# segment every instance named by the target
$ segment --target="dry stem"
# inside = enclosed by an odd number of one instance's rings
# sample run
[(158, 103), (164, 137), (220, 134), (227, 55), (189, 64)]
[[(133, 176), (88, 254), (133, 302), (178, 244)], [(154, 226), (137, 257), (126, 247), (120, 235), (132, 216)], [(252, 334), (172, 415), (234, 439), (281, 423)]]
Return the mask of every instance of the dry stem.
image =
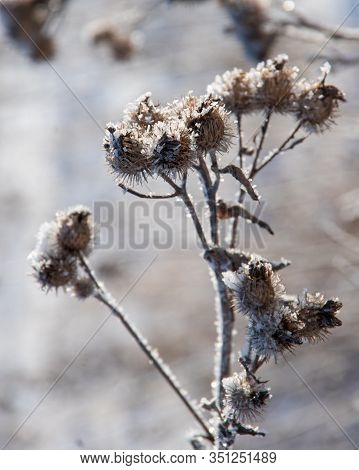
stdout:
[(176, 378), (167, 364), (165, 364), (159, 354), (151, 348), (146, 340), (130, 321), (122, 310), (117, 305), (110, 294), (106, 290), (102, 283), (98, 281), (95, 274), (89, 265), (85, 256), (79, 252), (79, 259), (82, 267), (92, 281), (96, 289), (94, 297), (109, 308), (112, 314), (119, 319), (144, 353), (177, 395), (201, 427), (205, 433), (205, 437), (213, 443), (213, 435), (205, 421), (199, 413), (199, 412), (187, 396), (187, 394), (179, 384)]

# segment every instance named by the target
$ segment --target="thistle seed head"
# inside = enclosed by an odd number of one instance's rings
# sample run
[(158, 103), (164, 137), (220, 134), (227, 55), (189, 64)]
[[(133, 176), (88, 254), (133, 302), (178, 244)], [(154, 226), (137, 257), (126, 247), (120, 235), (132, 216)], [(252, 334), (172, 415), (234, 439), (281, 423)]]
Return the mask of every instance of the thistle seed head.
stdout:
[(336, 86), (324, 84), (330, 67), (321, 67), (325, 75), (312, 85), (304, 78), (298, 81), (299, 68), (288, 65), (288, 57), (283, 54), (261, 63), (247, 72), (237, 69), (225, 72), (222, 76), (217, 76), (214, 82), (207, 87), (207, 92), (222, 102), (228, 110), (237, 115), (246, 114), (270, 109), (275, 112), (293, 114), (298, 120), (302, 121), (307, 129), (311, 132), (321, 132), (325, 130), (333, 123), (340, 101), (345, 101), (344, 95)]
[(49, 290), (53, 288), (56, 290), (60, 287), (66, 288), (73, 285), (78, 279), (78, 256), (80, 252), (86, 254), (90, 252), (93, 246), (93, 227), (91, 214), (89, 209), (80, 205), (64, 211), (61, 211), (56, 214), (55, 220), (42, 224), (37, 236), (37, 243), (35, 249), (30, 253), (29, 258), (36, 279), (43, 289)]
[(194, 137), (195, 144), (201, 152), (207, 152), (212, 150), (224, 153), (228, 151), (234, 134), (228, 113), (222, 104), (210, 97), (205, 97), (198, 100), (197, 109), (191, 113), (187, 122), (188, 127), (192, 130)]
[(303, 327), (302, 323), (298, 321), (296, 313), (286, 306), (278, 302), (276, 308), (272, 311), (262, 315), (261, 318), (253, 318), (249, 323), (247, 331), (247, 336), (252, 348), (260, 356), (268, 360), (273, 357), (277, 362), (277, 356), (287, 351), (292, 351), (298, 345), (302, 344), (303, 340), (297, 335), (298, 328)]
[(73, 252), (82, 252), (89, 255), (93, 247), (94, 235), (94, 231), (91, 212), (87, 207), (79, 205), (75, 207), (71, 208), (66, 211), (61, 211), (56, 214), (56, 221), (58, 226), (57, 233), (57, 241), (60, 248), (66, 251)]
[(77, 272), (76, 260), (70, 256), (57, 257), (52, 255), (46, 256), (32, 254), (31, 257), (31, 262), (35, 278), (40, 285), (42, 289), (49, 291), (49, 290), (54, 289), (56, 290), (60, 287), (65, 287), (71, 284), (75, 279)]
[(153, 127), (157, 122), (164, 121), (167, 116), (166, 110), (161, 108), (159, 105), (155, 105), (150, 97), (153, 95), (149, 92), (138, 98), (134, 104), (129, 104), (124, 112), (125, 118), (123, 119), (127, 122), (139, 127), (140, 130), (144, 132)]
[(115, 176), (119, 182), (127, 182), (130, 184), (143, 182), (150, 173), (150, 167), (147, 149), (144, 143), (143, 136), (138, 127), (123, 122), (116, 125), (108, 124), (103, 146), (106, 153), (106, 160)]
[(309, 342), (316, 342), (324, 340), (329, 333), (329, 330), (342, 325), (341, 320), (336, 317), (337, 314), (341, 309), (343, 305), (337, 298), (326, 300), (324, 296), (321, 293), (311, 294), (305, 291), (299, 299), (298, 310), (298, 318), (304, 325), (298, 334), (305, 340)]
[(257, 354), (269, 360), (272, 356), (276, 361), (278, 356), (287, 351), (293, 351), (295, 347), (306, 342), (317, 342), (325, 339), (331, 329), (341, 325), (342, 323), (336, 316), (339, 311), (342, 307), (342, 303), (337, 299), (326, 300), (322, 294), (309, 294), (306, 292), (299, 298), (295, 298), (291, 300), (287, 300), (285, 296), (278, 299), (276, 305), (270, 310), (266, 312), (262, 312), (260, 316), (252, 316), (249, 323), (247, 333), (248, 340)]
[(295, 98), (293, 89), (293, 85), (298, 75), (299, 71), (298, 67), (289, 67), (287, 64), (289, 57), (283, 54), (278, 56), (273, 60), (269, 60), (265, 63), (259, 64), (256, 69), (252, 69), (252, 72), (248, 73), (253, 75), (253, 79), (257, 84), (256, 102), (259, 108), (266, 109), (273, 109), (277, 112), (283, 113), (292, 111), (294, 106)]
[(223, 379), (223, 385), (225, 393), (225, 399), (224, 414), (226, 418), (233, 423), (251, 422), (256, 419), (256, 417), (262, 413), (263, 408), (271, 397), (270, 390), (261, 383), (258, 382), (245, 371), (243, 371), (239, 374), (235, 373), (230, 377)]
[(257, 105), (255, 100), (256, 94), (256, 87), (250, 76), (242, 70), (236, 68), (231, 71), (227, 71), (221, 76), (216, 76), (215, 81), (207, 87), (207, 93), (221, 100), (229, 111), (236, 115), (241, 114), (249, 114), (257, 110)]
[(195, 155), (193, 149), (191, 136), (190, 132), (183, 122), (177, 119), (166, 123), (160, 122), (155, 125), (152, 140), (153, 138), (152, 165), (152, 169), (155, 174), (162, 174), (175, 178), (183, 176), (194, 163)]
[(238, 311), (245, 315), (255, 316), (272, 311), (276, 306), (276, 302), (285, 291), (284, 287), (280, 280), (279, 276), (273, 271), (271, 264), (259, 257), (256, 256), (251, 258), (248, 264), (243, 265), (237, 272), (233, 272), (229, 271), (224, 274), (224, 280), (227, 286), (233, 290), (234, 302)]
[(335, 123), (335, 117), (336, 117), (339, 105), (339, 101), (345, 102), (346, 101), (343, 93), (336, 87), (332, 85), (326, 85), (322, 80), (312, 85), (307, 84), (306, 89), (298, 96), (297, 111), (296, 116), (298, 120), (303, 121), (304, 125), (309, 132), (322, 132), (326, 130)]

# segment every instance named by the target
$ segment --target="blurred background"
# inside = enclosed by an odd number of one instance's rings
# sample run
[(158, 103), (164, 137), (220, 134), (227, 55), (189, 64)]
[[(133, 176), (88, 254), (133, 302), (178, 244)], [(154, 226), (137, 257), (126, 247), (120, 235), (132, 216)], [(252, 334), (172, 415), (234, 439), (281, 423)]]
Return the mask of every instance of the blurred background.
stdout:
[[(105, 123), (120, 120), (125, 105), (150, 90), (154, 101), (164, 103), (189, 92), (203, 93), (216, 75), (236, 66), (247, 70), (257, 62), (233, 33), (233, 22), (222, 6), (214, 0), (195, 2), (157, 2), (149, 0), (72, 0), (51, 24), (57, 49), (49, 61), (31, 59), (31, 53), (9, 38), (7, 21), (2, 22), (0, 33), (0, 229), (0, 444), (12, 449), (189, 449), (188, 437), (195, 427), (190, 415), (148, 362), (117, 320), (110, 318), (45, 397), (48, 390), (108, 315), (102, 306), (91, 300), (81, 303), (63, 293), (44, 295), (31, 277), (27, 256), (34, 246), (38, 227), (59, 209), (80, 203), (91, 206), (102, 200), (114, 204), (114, 233), (119, 235), (112, 247), (100, 246), (91, 259), (97, 273), (150, 342), (171, 366), (192, 398), (209, 397), (212, 378), (215, 331), (214, 295), (206, 264), (202, 260), (192, 231), (187, 249), (181, 248), (181, 216), (172, 219), (174, 237), (172, 246), (162, 251), (153, 241), (152, 226), (145, 249), (136, 249), (121, 242), (129, 236), (127, 207), (136, 199), (117, 188), (105, 164), (101, 147)], [(275, 237), (263, 232), (260, 247), (253, 236), (248, 237), (253, 249), (270, 258), (288, 257), (293, 264), (280, 273), (290, 293), (300, 293), (304, 288), (340, 298), (345, 305), (340, 316), (344, 324), (324, 343), (300, 347), (290, 361), (333, 416), (327, 413), (283, 359), (262, 367), (260, 376), (271, 383), (273, 398), (259, 424), (268, 434), (266, 438), (242, 438), (237, 445), (244, 449), (348, 449), (354, 447), (345, 433), (357, 444), (359, 440), (358, 348), (359, 226), (358, 94), (357, 63), (344, 64), (338, 60), (328, 80), (345, 91), (347, 99), (333, 129), (323, 135), (311, 136), (304, 144), (278, 158), (260, 174), (257, 183), (265, 203), (262, 217), (275, 229)], [(307, 41), (285, 36), (276, 38), (268, 56), (287, 52), (291, 63), (299, 66), (308, 78), (316, 78), (326, 55), (355, 57), (359, 42), (330, 41), (321, 54), (323, 60), (312, 60), (326, 40), (323, 35)], [(296, 6), (311, 19), (338, 27), (355, 5), (354, 0), (298, 1)], [(289, 118), (277, 118), (272, 123), (266, 150), (279, 144), (294, 124)], [(115, 53), (103, 29), (109, 19), (131, 46)], [(260, 121), (254, 117), (245, 121), (245, 134), (249, 140)], [(359, 27), (359, 8), (347, 19), (346, 26)], [(228, 178), (223, 197), (231, 198), (236, 187)], [(245, 323), (238, 319), (236, 342), (239, 348)], [(136, 223), (150, 223), (151, 218), (139, 214)]]

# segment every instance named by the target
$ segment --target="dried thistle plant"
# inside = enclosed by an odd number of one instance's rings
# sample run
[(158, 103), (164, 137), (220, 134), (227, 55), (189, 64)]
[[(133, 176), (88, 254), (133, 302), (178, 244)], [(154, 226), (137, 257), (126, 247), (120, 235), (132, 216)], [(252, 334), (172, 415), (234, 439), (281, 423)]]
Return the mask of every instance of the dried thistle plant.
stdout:
[[(289, 65), (287, 56), (281, 55), (248, 71), (236, 69), (216, 78), (203, 97), (190, 94), (165, 106), (156, 105), (148, 92), (125, 110), (123, 120), (116, 124), (108, 124), (104, 141), (105, 159), (119, 187), (136, 196), (150, 199), (181, 198), (189, 213), (203, 250), (203, 259), (208, 263), (216, 295), (217, 325), (217, 343), (214, 349), (214, 383), (211, 399), (202, 399), (201, 411), (186, 395), (169, 369), (128, 320), (89, 266), (87, 258), (93, 248), (94, 234), (89, 210), (81, 206), (57, 214), (53, 222), (44, 224), (40, 231), (37, 247), (30, 256), (36, 279), (44, 290), (63, 288), (82, 300), (92, 296), (107, 306), (114, 315), (120, 319), (138, 344), (195, 418), (202, 430), (190, 440), (194, 448), (230, 449), (240, 435), (264, 435), (255, 425), (257, 416), (262, 414), (271, 396), (269, 386), (258, 378), (258, 370), (270, 359), (277, 361), (286, 353), (306, 343), (322, 341), (332, 329), (342, 325), (337, 315), (343, 305), (337, 298), (327, 299), (319, 293), (288, 294), (278, 272), (289, 264), (286, 260), (270, 261), (253, 253), (244, 253), (238, 246), (238, 219), (243, 218), (273, 234), (271, 227), (251, 213), (243, 204), (247, 196), (258, 203), (260, 196), (252, 181), (276, 156), (297, 146), (313, 133), (323, 133), (332, 126), (340, 102), (346, 101), (343, 94), (336, 86), (327, 83), (328, 66), (323, 67), (321, 77), (312, 83), (300, 77), (298, 68)], [(263, 156), (263, 146), (270, 128), (270, 121), (275, 112), (295, 120), (294, 129), (279, 147)], [(202, 223), (188, 190), (188, 172), (197, 175), (209, 213), (208, 224)], [(232, 338), (235, 321), (240, 314), (247, 319), (246, 343), (237, 363), (233, 361)], [(264, 118), (251, 150), (244, 146), (243, 121), (247, 114), (264, 113)], [(173, 191), (166, 194), (148, 194), (135, 188), (134, 184), (149, 183), (154, 178), (162, 179)], [(238, 193), (227, 203), (219, 195), (224, 175), (234, 178), (238, 185)], [(238, 140), (238, 162), (223, 166), (221, 157), (233, 144), (236, 136)], [(226, 238), (220, 236), (220, 222), (223, 218), (231, 221)]]

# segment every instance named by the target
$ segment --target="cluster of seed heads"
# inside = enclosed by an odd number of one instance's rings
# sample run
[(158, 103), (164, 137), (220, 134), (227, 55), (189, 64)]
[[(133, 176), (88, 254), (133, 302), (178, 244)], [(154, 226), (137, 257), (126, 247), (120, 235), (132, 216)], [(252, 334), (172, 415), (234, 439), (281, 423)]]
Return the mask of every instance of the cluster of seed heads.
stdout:
[[(271, 264), (259, 256), (252, 256), (248, 263), (243, 265), (236, 271), (229, 271), (224, 274), (224, 279), (228, 288), (232, 291), (235, 310), (248, 318), (247, 341), (257, 358), (261, 360), (277, 359), (278, 355), (291, 351), (297, 346), (307, 342), (317, 342), (325, 339), (331, 329), (341, 325), (341, 321), (336, 316), (343, 304), (337, 299), (326, 300), (321, 293), (312, 294), (305, 292), (300, 296), (290, 296), (286, 294), (285, 288)], [(222, 381), (225, 392), (224, 409), (227, 424), (226, 429), (228, 439), (232, 439), (238, 423), (249, 421), (253, 422), (256, 416), (261, 414), (265, 405), (270, 398), (270, 390), (251, 373), (246, 368), (239, 374), (235, 373)]]
[(288, 58), (283, 54), (272, 60), (261, 63), (247, 72), (237, 69), (217, 77), (207, 90), (207, 94), (199, 97), (190, 94), (165, 106), (153, 104), (150, 92), (142, 96), (125, 110), (124, 119), (116, 124), (108, 124), (104, 141), (107, 161), (118, 182), (131, 184), (140, 183), (148, 178), (164, 175), (174, 178), (181, 177), (198, 163), (198, 156), (213, 151), (224, 153), (228, 151), (234, 134), (233, 125), (228, 114), (233, 113), (237, 116), (266, 111), (291, 114), (310, 132), (324, 131), (333, 122), (338, 106), (338, 101), (346, 101), (343, 94), (337, 87), (324, 83), (330, 68), (323, 67), (323, 76), (312, 84), (304, 78), (299, 79), (299, 69), (288, 65)]
[(77, 206), (66, 211), (58, 212), (54, 220), (50, 222), (45, 222), (40, 228), (36, 247), (29, 257), (36, 279), (44, 290), (48, 291), (52, 289), (57, 290), (60, 288), (68, 289), (76, 296), (81, 299), (89, 297), (94, 292), (94, 287), (92, 282), (81, 270), (79, 259), (79, 255), (87, 255), (92, 251), (94, 242), (94, 231), (91, 213), (89, 209), (83, 206)]
[(139, 98), (135, 105), (131, 104), (125, 112), (125, 119), (116, 125), (112, 124), (107, 125), (104, 147), (106, 154), (106, 159), (118, 181), (131, 183), (139, 183), (151, 177), (165, 175), (173, 178), (182, 177), (197, 161), (198, 153), (202, 154), (212, 149), (221, 152), (227, 152), (233, 133), (228, 114), (223, 104), (209, 96), (197, 97), (191, 94), (180, 100), (163, 107), (154, 104), (151, 99), (151, 95), (147, 93)]
[(229, 271), (223, 275), (227, 286), (233, 291), (233, 299), (237, 313), (248, 317), (248, 329), (247, 334), (249, 343), (257, 355), (268, 359), (272, 357), (276, 359), (279, 354), (289, 350), (293, 350), (295, 346), (308, 342), (315, 342), (325, 339), (331, 329), (341, 325), (341, 321), (336, 316), (342, 306), (341, 302), (337, 299), (326, 300), (322, 294), (312, 294), (305, 292), (299, 296), (290, 296), (286, 294), (285, 288), (277, 273), (273, 271), (271, 264), (255, 255), (250, 261), (235, 272)]
[(338, 107), (338, 101), (346, 101), (343, 93), (335, 86), (326, 84), (326, 79), (330, 69), (329, 63), (322, 67), (323, 76), (313, 83), (302, 77), (297, 66), (288, 66), (288, 57), (283, 54), (273, 59), (262, 62), (248, 72), (235, 68), (234, 70), (225, 72), (222, 76), (217, 76), (214, 82), (207, 89), (208, 93), (220, 99), (230, 111), (236, 115), (249, 114), (262, 111), (270, 111), (275, 113), (288, 114), (293, 116), (306, 127), (309, 132), (321, 132), (325, 130), (333, 123)]

